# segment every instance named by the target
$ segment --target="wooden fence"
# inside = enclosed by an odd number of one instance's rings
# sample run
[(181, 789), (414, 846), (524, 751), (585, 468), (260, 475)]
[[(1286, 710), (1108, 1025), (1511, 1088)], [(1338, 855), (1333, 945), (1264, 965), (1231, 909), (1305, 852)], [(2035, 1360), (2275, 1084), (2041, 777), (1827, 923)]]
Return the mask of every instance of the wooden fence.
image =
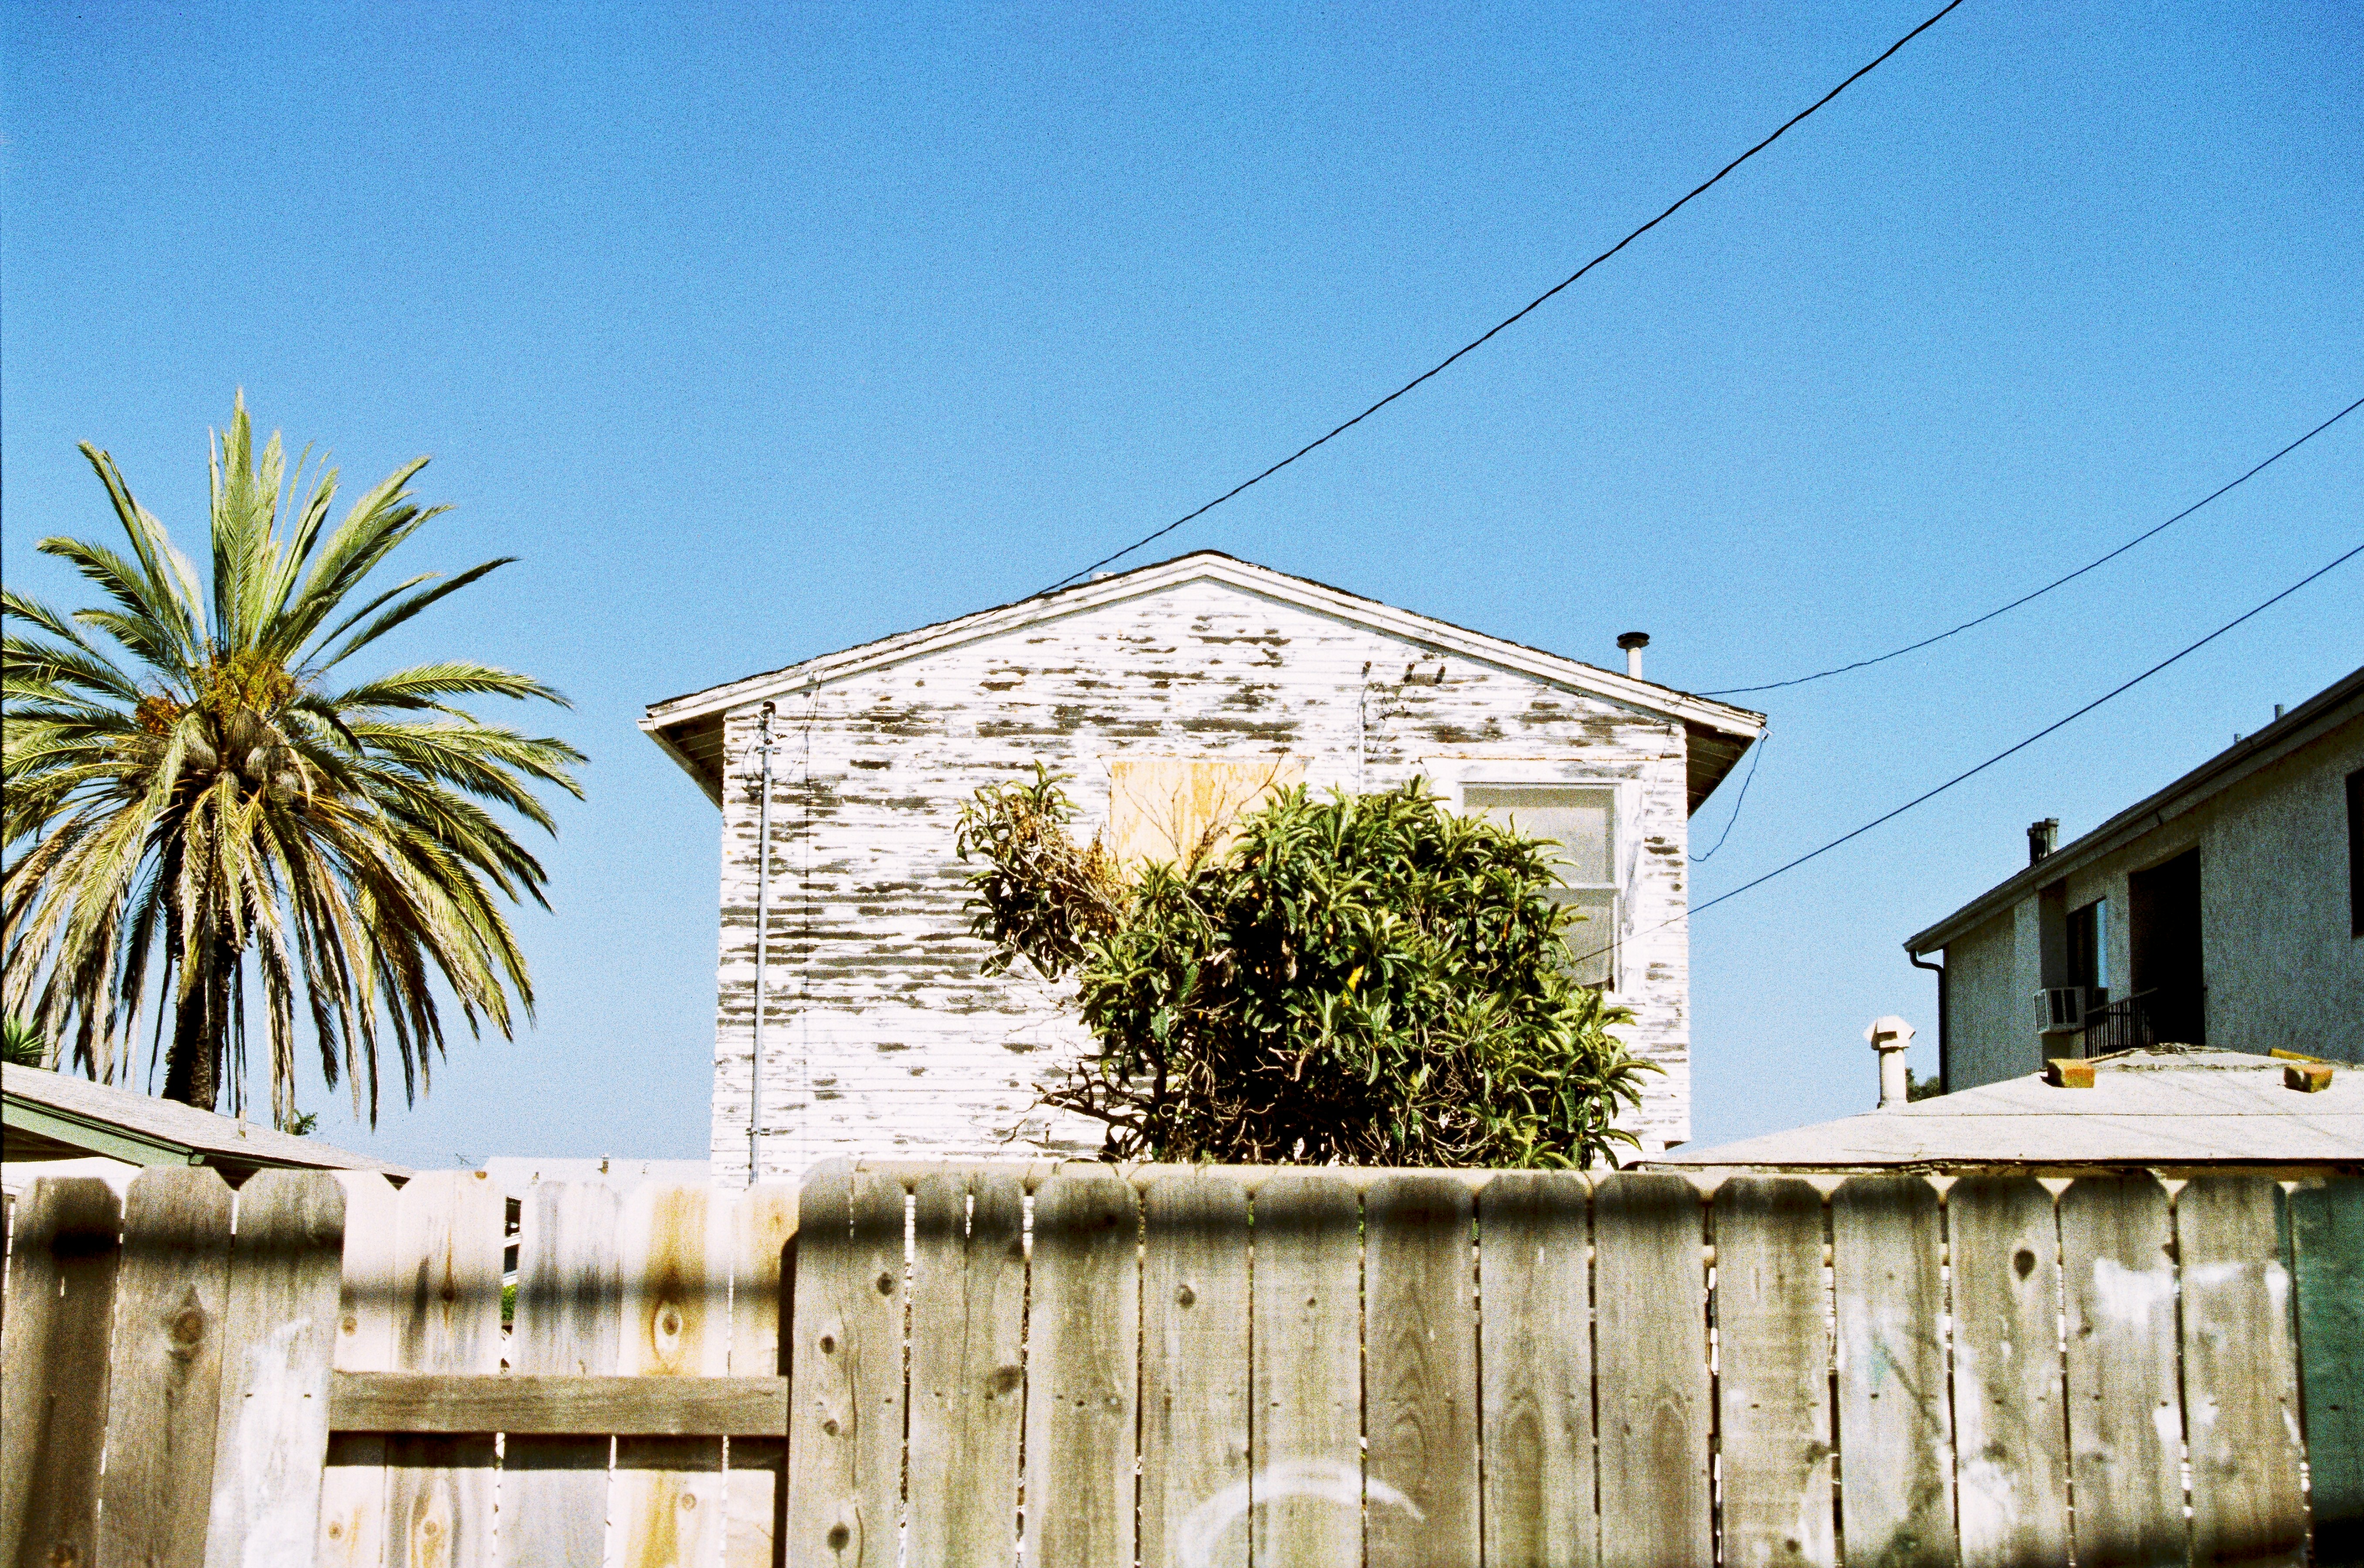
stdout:
[[(422, 1176), (397, 1194), (377, 1177), (266, 1172), (233, 1195), (209, 1171), (146, 1172), (122, 1205), (96, 1181), (43, 1181), (18, 1208), (7, 1296), (0, 1564), (833, 1565), (1779, 1564), (2323, 1563), (2364, 1561), (2364, 1182), (2212, 1176), (2170, 1187), (2144, 1173), (2049, 1184), (2011, 1177), (1727, 1181), (1708, 1199), (1676, 1175), (841, 1164), (788, 1191), (537, 1186), (509, 1235), (502, 1195), (474, 1173)], [(503, 1331), (504, 1247), (517, 1247), (514, 1329)]]

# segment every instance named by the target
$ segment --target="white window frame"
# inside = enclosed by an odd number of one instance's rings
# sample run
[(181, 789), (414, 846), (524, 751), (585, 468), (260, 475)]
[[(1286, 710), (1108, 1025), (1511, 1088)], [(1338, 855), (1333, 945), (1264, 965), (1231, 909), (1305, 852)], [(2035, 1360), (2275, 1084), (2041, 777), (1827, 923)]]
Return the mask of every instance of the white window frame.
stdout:
[(1617, 914), (1611, 938), (1609, 990), (1621, 995), (1628, 989), (1625, 959), (1634, 920), (1634, 889), (1642, 837), (1632, 829), (1643, 802), (1643, 784), (1631, 770), (1611, 770), (1598, 761), (1431, 757), (1421, 760), (1421, 771), (1456, 814), (1466, 814), (1467, 787), (1606, 788), (1612, 791), (1611, 852)]

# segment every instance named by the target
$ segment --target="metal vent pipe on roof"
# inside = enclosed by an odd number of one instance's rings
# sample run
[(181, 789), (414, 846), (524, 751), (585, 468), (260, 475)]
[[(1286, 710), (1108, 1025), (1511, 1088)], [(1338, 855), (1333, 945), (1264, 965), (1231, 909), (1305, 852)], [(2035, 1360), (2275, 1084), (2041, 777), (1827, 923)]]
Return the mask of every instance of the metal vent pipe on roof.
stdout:
[(1643, 650), (1648, 646), (1651, 639), (1646, 632), (1630, 631), (1617, 637), (1617, 646), (1626, 651), (1627, 666), (1626, 673), (1632, 678), (1638, 680), (1643, 678)]
[(2034, 865), (2052, 854), (2057, 847), (2058, 819), (2047, 817), (2030, 824), (2027, 829), (2029, 864)]

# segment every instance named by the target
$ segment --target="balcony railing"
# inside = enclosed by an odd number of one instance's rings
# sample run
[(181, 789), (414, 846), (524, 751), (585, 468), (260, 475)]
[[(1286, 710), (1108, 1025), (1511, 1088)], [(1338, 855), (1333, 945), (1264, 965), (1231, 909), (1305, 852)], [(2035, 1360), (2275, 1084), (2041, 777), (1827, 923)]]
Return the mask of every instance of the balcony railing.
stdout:
[(2157, 987), (2122, 998), (2087, 1015), (2087, 1023), (2081, 1037), (2081, 1055), (2090, 1058), (2124, 1050), (2169, 1044), (2194, 1045), (2204, 1044), (2204, 986)]

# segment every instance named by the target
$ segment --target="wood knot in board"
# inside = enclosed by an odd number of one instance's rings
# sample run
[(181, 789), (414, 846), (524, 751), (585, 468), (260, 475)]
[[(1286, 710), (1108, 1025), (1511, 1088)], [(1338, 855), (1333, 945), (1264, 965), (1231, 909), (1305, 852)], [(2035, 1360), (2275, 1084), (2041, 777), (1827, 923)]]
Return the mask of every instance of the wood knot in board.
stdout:
[(842, 1523), (831, 1526), (825, 1540), (832, 1551), (842, 1551), (851, 1541), (851, 1530)]
[(1197, 1299), (1195, 1292), (1189, 1284), (1186, 1283), (1178, 1286), (1176, 1296), (1176, 1299), (1178, 1305), (1186, 1308), (1194, 1305)]

